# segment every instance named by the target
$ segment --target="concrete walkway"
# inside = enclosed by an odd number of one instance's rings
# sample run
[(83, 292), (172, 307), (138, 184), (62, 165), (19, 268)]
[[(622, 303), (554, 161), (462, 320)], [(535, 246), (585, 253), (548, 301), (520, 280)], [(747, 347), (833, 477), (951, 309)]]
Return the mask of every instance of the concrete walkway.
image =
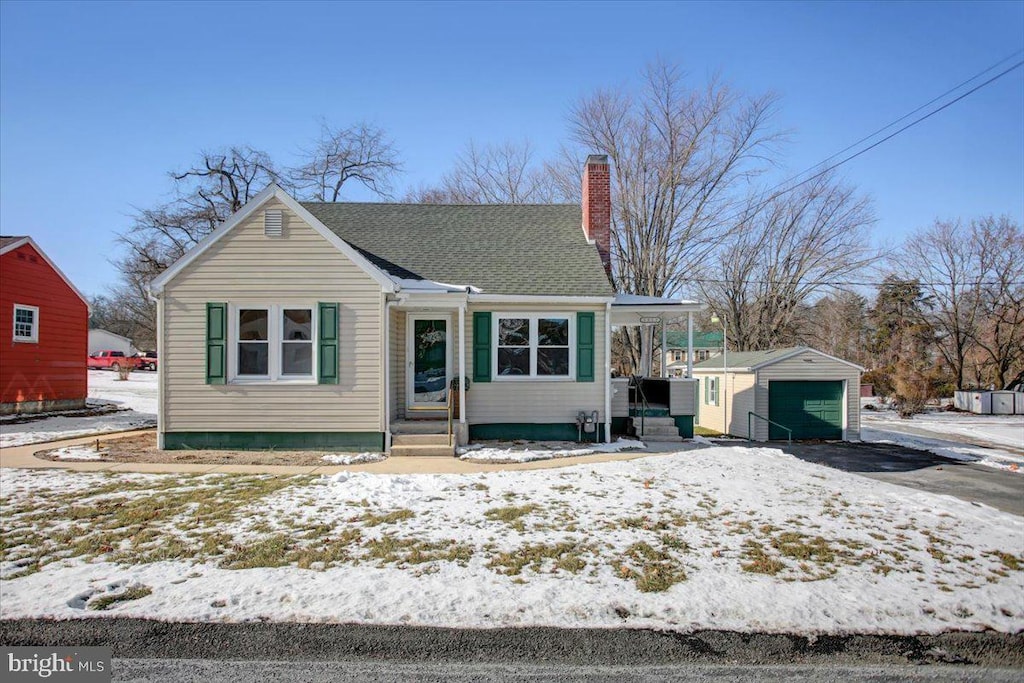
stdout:
[(599, 453), (591, 455), (520, 463), (482, 463), (463, 461), (454, 457), (439, 457), (413, 456), (391, 457), (381, 462), (353, 465), (308, 465), (304, 466), (173, 463), (141, 463), (78, 461), (53, 461), (35, 457), (37, 452), (70, 446), (87, 445), (137, 434), (154, 434), (155, 430), (136, 430), (129, 432), (117, 432), (0, 449), (0, 468), (60, 469), (78, 471), (134, 472), (145, 473), (181, 473), (198, 474), (215, 473), (292, 475), (303, 474), (327, 475), (345, 471), (357, 471), (387, 474), (442, 474), (547, 469), (603, 462), (633, 460), (659, 453), (675, 452), (703, 447), (692, 443), (652, 443), (645, 451), (631, 451), (620, 453)]

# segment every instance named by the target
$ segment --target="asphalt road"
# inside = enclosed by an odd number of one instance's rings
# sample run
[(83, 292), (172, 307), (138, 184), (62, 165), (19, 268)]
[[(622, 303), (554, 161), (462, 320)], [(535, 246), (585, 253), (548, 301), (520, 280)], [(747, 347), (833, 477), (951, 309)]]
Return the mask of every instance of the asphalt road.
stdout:
[(1008, 472), (984, 466), (947, 459), (928, 452), (890, 444), (834, 442), (796, 442), (791, 445), (782, 445), (785, 451), (803, 460), (862, 475), (871, 478), (930, 492), (953, 496), (967, 501), (980, 503), (1024, 517), (1024, 474)]
[(795, 680), (813, 683), (869, 683), (898, 682), (961, 683), (1019, 683), (1024, 675), (1020, 670), (956, 666), (782, 666), (686, 665), (666, 666), (595, 666), (552, 664), (522, 664), (506, 665), (471, 663), (421, 663), (352, 661), (330, 662), (221, 661), (161, 659), (132, 660), (116, 659), (112, 662), (114, 681), (204, 683), (233, 683), (237, 681), (368, 682), (398, 681), (414, 683), (432, 681), (554, 681), (571, 683), (577, 681), (628, 681), (718, 683), (788, 683)]
[(930, 636), (829, 635), (812, 639), (795, 635), (700, 631), (687, 634), (640, 629), (591, 629), (525, 628), (465, 629), (408, 626), (247, 622), (237, 623), (179, 623), (119, 618), (97, 618), (76, 620), (0, 620), (0, 643), (10, 646), (27, 645), (68, 646), (111, 645), (114, 657), (129, 660), (205, 660), (262, 662), (268, 665), (282, 662), (399, 663), (452, 666), (539, 666), (580, 667), (595, 671), (625, 667), (728, 666), (759, 665), (821, 667), (858, 667), (949, 666), (951, 671), (976, 667), (1024, 669), (1024, 634), (1013, 635), (990, 632), (952, 633)]

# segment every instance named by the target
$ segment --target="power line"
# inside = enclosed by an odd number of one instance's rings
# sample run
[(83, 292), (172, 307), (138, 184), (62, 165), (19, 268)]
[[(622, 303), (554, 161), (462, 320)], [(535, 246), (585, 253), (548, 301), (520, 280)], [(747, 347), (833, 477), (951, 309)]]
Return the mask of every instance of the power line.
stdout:
[(996, 62), (988, 67), (949, 89), (913, 110), (886, 125), (863, 137), (815, 165), (783, 181), (771, 188), (769, 192), (781, 187), (852, 149), (908, 118), (991, 71), (1006, 62), (1024, 53), (1024, 49), (1020, 49)]
[[(746, 208), (721, 220), (727, 222), (744, 215), (756, 212), (775, 199), (822, 176), (877, 147), (912, 127), (928, 119), (1024, 65), (1024, 61), (1020, 61), (1015, 64), (936, 109), (918, 118), (883, 138), (812, 175), (805, 179), (783, 190), (775, 192), (775, 190), (787, 184), (788, 180), (769, 189), (769, 196), (751, 208)], [(790, 179), (799, 177), (858, 144), (858, 142), (835, 154), (815, 166), (795, 175)], [(880, 130), (885, 130), (929, 105), (925, 104), (897, 120)], [(1007, 61), (1012, 56), (1004, 59), (965, 82), (973, 81), (980, 75), (986, 73), (1000, 63)], [(877, 131), (861, 141), (877, 135)], [(956, 90), (959, 85), (946, 93)], [(941, 95), (933, 100), (939, 99), (945, 95)], [(1015, 56), (1024, 50), (1020, 50)]]
[[(806, 280), (800, 279), (799, 282), (804, 285), (814, 285), (839, 287), (848, 286), (879, 287), (886, 284), (910, 284), (920, 286), (933, 286), (938, 287), (950, 285), (946, 282), (925, 282), (913, 279), (890, 281), (861, 282), (834, 280)], [(696, 277), (686, 279), (684, 283), (731, 284), (774, 284), (779, 281), (745, 279), (739, 280)], [(1024, 286), (1024, 281), (1012, 281), (1008, 282), (996, 281), (983, 281), (977, 282), (964, 283), (965, 286)]]

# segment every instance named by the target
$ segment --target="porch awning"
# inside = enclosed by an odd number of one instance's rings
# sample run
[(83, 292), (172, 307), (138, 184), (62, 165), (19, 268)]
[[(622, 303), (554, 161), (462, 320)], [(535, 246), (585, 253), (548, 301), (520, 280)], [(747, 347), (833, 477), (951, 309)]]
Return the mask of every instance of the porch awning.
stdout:
[(611, 325), (616, 326), (629, 326), (673, 321), (680, 318), (688, 313), (696, 313), (705, 309), (706, 305), (697, 301), (627, 294), (617, 294), (612, 304), (611, 311)]

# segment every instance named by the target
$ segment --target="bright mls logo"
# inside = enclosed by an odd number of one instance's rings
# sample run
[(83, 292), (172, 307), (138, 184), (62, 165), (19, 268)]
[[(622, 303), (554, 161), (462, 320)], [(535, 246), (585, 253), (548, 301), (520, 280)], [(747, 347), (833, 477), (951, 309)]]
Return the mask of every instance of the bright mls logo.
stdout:
[(51, 681), (73, 681), (77, 683), (110, 682), (111, 678), (110, 662), (111, 658), (111, 647), (56, 648), (36, 647), (5, 647), (0, 650), (7, 675), (3, 677), (5, 681), (13, 682), (46, 680)]

